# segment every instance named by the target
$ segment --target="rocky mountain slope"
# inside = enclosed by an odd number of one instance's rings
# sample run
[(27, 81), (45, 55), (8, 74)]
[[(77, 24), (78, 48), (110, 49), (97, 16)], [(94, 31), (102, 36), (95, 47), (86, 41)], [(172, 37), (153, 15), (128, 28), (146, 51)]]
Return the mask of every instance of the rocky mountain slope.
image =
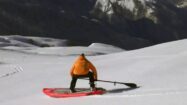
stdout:
[(0, 35), (8, 35), (13, 34), (29, 36), (43, 36), (66, 39), (71, 40), (72, 45), (88, 45), (93, 42), (98, 42), (110, 44), (118, 46), (127, 49), (134, 49), (148, 46), (168, 41), (186, 38), (187, 34), (185, 27), (187, 27), (187, 17), (186, 0), (31, 0), (0, 0)]

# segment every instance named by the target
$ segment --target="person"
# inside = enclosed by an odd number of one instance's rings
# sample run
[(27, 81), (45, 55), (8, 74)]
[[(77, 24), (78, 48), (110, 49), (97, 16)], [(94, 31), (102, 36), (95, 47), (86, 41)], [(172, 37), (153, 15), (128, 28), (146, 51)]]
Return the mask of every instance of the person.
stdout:
[(90, 77), (89, 78), (90, 86), (91, 90), (95, 90), (96, 89), (95, 87), (95, 83), (93, 82), (97, 80), (97, 71), (95, 67), (90, 61), (86, 59), (85, 54), (81, 54), (75, 62), (72, 67), (70, 71), (71, 76), (72, 78), (71, 82), (70, 87), (71, 92), (76, 92), (75, 88), (77, 80), (77, 79), (82, 78)]

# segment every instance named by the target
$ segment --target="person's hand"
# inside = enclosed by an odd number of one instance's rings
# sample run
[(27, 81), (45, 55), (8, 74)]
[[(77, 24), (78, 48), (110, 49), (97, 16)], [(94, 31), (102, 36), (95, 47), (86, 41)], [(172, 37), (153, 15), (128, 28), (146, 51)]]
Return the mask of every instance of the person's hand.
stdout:
[(97, 81), (97, 75), (94, 75), (94, 81)]

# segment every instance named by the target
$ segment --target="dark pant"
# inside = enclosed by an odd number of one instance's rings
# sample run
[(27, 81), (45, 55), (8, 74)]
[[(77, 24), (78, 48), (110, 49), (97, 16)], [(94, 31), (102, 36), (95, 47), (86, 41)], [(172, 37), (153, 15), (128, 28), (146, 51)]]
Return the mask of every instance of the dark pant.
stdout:
[(70, 87), (71, 90), (74, 90), (76, 85), (77, 79), (82, 78), (84, 78), (89, 77), (90, 85), (90, 87), (95, 88), (94, 80), (94, 76), (92, 72), (90, 72), (86, 75), (73, 75)]

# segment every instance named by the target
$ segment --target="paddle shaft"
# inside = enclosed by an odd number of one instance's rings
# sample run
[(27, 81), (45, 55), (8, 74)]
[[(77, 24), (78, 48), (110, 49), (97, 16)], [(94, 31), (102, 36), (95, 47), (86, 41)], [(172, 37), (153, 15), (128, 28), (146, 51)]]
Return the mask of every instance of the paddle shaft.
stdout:
[[(102, 80), (95, 80), (101, 82), (114, 83), (114, 85), (118, 84), (122, 84), (128, 86), (132, 88), (136, 88), (137, 86), (137, 85), (133, 83), (129, 83), (119, 82), (114, 81)], [(84, 78), (80, 78), (84, 80), (90, 80), (85, 78)]]

